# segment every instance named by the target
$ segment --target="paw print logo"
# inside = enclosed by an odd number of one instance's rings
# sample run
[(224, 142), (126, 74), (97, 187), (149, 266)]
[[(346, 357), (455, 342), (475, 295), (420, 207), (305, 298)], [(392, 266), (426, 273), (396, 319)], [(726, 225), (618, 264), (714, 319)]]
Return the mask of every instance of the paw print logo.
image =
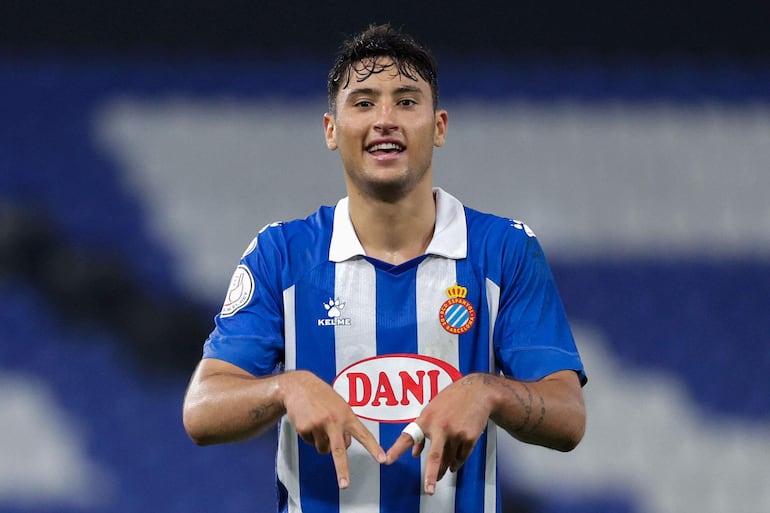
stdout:
[(527, 225), (523, 222), (515, 219), (511, 219), (511, 226), (517, 229), (522, 230), (530, 237), (535, 237), (534, 231)]
[(345, 302), (341, 302), (339, 298), (333, 299), (329, 298), (328, 302), (324, 302), (323, 305), (327, 312), (328, 317), (332, 318), (336, 318), (341, 315), (341, 311), (345, 308)]

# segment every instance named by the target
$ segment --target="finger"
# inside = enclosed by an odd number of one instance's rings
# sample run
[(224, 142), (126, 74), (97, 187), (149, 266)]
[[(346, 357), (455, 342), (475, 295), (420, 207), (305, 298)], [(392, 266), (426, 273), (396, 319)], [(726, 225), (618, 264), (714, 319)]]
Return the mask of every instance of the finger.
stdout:
[(443, 462), (440, 466), (439, 471), (437, 477), (437, 482), (444, 478), (443, 477), (446, 473), (447, 469), (449, 468), (447, 464)]
[(435, 493), (435, 487), (438, 480), (439, 471), (442, 464), (443, 455), (445, 443), (445, 438), (443, 434), (436, 434), (432, 438), (426, 459), (424, 489), (427, 494), (432, 495)]
[(335, 468), (339, 488), (343, 489), (348, 487), (350, 481), (349, 466), (345, 444), (344, 437), (341, 433), (333, 435), (330, 435), (330, 450)]
[(460, 444), (456, 453), (454, 460), (450, 465), (450, 470), (453, 472), (457, 472), (467, 459), (470, 455), (475, 445), (476, 444)]
[(369, 430), (355, 417), (355, 422), (350, 427), (348, 431), (349, 435), (358, 440), (377, 462), (381, 464), (386, 462), (387, 458), (384, 450)]
[(457, 450), (452, 440), (448, 439), (445, 444), (437, 476), (437, 481), (440, 481), (444, 476), (454, 460)]
[(410, 435), (406, 433), (402, 433), (396, 440), (387, 452), (386, 459), (387, 464), (392, 464), (410, 447), (414, 445), (414, 442)]
[(346, 432), (345, 431), (344, 436), (345, 447), (348, 448), (350, 447), (352, 440), (350, 433)]
[(328, 454), (330, 451), (330, 441), (327, 435), (322, 432), (313, 435), (314, 444), (317, 451), (321, 454)]
[(315, 438), (312, 432), (308, 432), (310, 433), (299, 433), (301, 439), (306, 443), (312, 446), (315, 446)]
[(415, 457), (419, 457), (424, 449), (425, 445), (425, 440), (423, 439), (424, 440), (417, 444), (413, 444), (412, 451), (412, 456)]

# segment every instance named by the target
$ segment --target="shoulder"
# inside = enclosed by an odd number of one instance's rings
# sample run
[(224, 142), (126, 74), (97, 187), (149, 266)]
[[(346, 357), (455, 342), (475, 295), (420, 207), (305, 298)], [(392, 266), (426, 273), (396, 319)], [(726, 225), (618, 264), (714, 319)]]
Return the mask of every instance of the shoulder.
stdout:
[(501, 286), (515, 282), (517, 278), (535, 268), (540, 268), (545, 261), (545, 256), (534, 232), (524, 221), (515, 217), (506, 217), (482, 212), (466, 206), (466, 214), (468, 229), (468, 256), (470, 261), (481, 268), (488, 279)]
[(536, 239), (536, 234), (525, 222), (515, 217), (505, 217), (498, 215), (484, 212), (465, 206), (469, 242), (473, 247), (474, 243), (485, 245), (500, 246), (526, 244)]
[(448, 241), (456, 241), (462, 237), (466, 238), (469, 254), (477, 256), (498, 254), (503, 249), (511, 245), (526, 244), (529, 239), (535, 239), (535, 234), (525, 223), (514, 217), (507, 217), (478, 210), (465, 204), (455, 197), (439, 188), (435, 188), (437, 207), (436, 227), (433, 241), (437, 245), (446, 244), (452, 246)]
[(260, 252), (268, 251), (289, 252), (322, 245), (321, 241), (330, 239), (333, 225), (334, 207), (324, 206), (304, 219), (298, 219), (272, 222), (262, 227), (247, 247), (241, 258), (245, 258), (259, 248)]

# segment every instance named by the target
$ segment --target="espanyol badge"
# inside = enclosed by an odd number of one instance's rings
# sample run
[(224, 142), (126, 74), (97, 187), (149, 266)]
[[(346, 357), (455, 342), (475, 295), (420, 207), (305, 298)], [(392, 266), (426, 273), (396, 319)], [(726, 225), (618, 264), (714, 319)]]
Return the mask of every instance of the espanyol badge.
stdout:
[(442, 326), (447, 332), (454, 334), (463, 334), (469, 331), (475, 322), (476, 314), (472, 304), (465, 298), (467, 294), (467, 288), (459, 285), (455, 285), (447, 289), (447, 293), (449, 297), (441, 306), (439, 312), (439, 319)]

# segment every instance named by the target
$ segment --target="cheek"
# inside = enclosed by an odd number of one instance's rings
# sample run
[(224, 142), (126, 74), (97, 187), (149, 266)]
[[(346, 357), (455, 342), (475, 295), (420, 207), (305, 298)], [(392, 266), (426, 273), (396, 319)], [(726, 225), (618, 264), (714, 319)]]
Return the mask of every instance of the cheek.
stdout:
[(421, 127), (419, 132), (420, 134), (418, 142), (421, 150), (426, 151), (432, 151), (434, 146), (437, 141), (437, 134), (435, 129), (435, 125), (431, 124), (426, 124)]
[(365, 131), (363, 131), (354, 126), (347, 124), (337, 124), (335, 132), (335, 139), (339, 147), (361, 146), (361, 141), (365, 135)]

